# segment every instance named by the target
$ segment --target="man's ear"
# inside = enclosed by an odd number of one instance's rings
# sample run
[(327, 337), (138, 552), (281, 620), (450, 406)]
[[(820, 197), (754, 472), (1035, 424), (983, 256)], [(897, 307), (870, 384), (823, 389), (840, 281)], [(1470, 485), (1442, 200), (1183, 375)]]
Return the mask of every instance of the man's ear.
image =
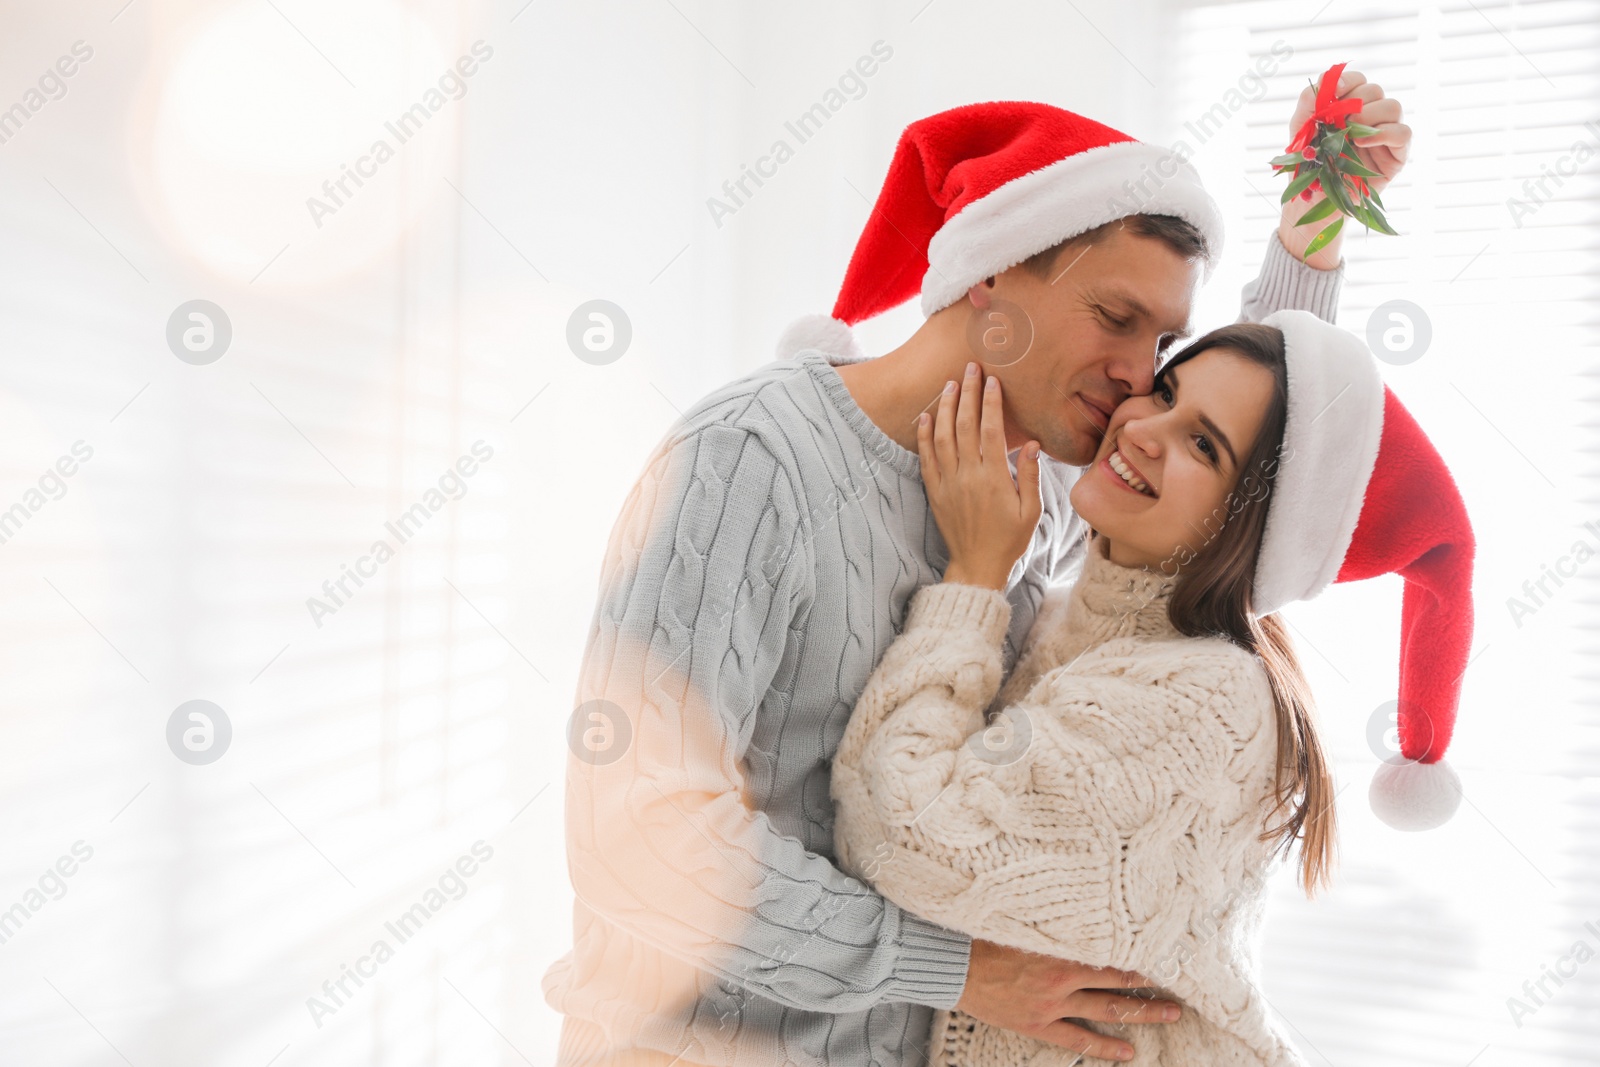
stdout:
[(968, 298), (974, 307), (980, 310), (986, 310), (990, 305), (995, 282), (995, 277), (991, 276), (980, 283), (970, 287), (967, 293)]

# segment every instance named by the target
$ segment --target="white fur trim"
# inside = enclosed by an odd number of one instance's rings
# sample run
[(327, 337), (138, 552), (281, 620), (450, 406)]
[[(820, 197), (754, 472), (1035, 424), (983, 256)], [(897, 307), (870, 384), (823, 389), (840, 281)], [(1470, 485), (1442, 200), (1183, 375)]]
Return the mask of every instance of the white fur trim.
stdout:
[(1195, 224), (1210, 244), (1206, 278), (1222, 252), (1224, 229), (1219, 209), (1202, 184), (1197, 170), (1175, 151), (1139, 142), (1124, 142), (1086, 150), (1014, 179), (963, 208), (933, 235), (928, 249), (929, 269), (923, 278), (921, 304), (925, 317), (957, 301), (974, 285), (1062, 241), (1103, 224), (1135, 214), (1173, 214)]
[(811, 349), (853, 360), (866, 359), (866, 354), (860, 347), (850, 326), (828, 315), (808, 314), (795, 319), (783, 331), (777, 343), (777, 355), (779, 359), (793, 359), (800, 351)]
[(1393, 828), (1404, 831), (1419, 831), (1433, 829), (1448, 822), (1460, 805), (1463, 790), (1458, 775), (1443, 759), (1429, 765), (1394, 756), (1379, 766), (1369, 788), (1369, 805), (1382, 821)]
[(1287, 355), (1288, 399), (1287, 421), (1254, 579), (1254, 612), (1267, 615), (1292, 602), (1313, 598), (1334, 581), (1349, 548), (1376, 461), (1382, 432), (1384, 389), (1374, 357), (1361, 339), (1304, 311), (1284, 310), (1265, 317), (1263, 323), (1283, 330)]

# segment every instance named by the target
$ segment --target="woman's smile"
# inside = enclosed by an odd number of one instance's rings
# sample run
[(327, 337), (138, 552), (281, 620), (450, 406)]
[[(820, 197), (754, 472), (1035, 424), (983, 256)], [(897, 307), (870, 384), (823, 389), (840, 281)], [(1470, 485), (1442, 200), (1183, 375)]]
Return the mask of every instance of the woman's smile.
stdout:
[(1099, 464), (1112, 478), (1140, 495), (1151, 498), (1156, 498), (1160, 495), (1149, 483), (1142, 473), (1117, 446)]

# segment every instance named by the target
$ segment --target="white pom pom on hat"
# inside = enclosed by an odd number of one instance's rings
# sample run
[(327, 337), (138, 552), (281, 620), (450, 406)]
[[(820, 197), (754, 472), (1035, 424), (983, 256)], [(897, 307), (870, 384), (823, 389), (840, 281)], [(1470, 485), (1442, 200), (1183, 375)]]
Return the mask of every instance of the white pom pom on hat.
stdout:
[(1463, 795), (1460, 780), (1453, 768), (1442, 758), (1430, 764), (1395, 756), (1379, 765), (1369, 788), (1369, 805), (1382, 821), (1394, 828), (1405, 831), (1420, 831), (1436, 828), (1449, 820), (1459, 807)]
[(849, 326), (831, 316), (819, 314), (810, 314), (799, 317), (789, 324), (779, 337), (777, 348), (780, 358), (791, 358), (800, 351), (813, 349), (850, 360), (857, 360), (867, 358)]

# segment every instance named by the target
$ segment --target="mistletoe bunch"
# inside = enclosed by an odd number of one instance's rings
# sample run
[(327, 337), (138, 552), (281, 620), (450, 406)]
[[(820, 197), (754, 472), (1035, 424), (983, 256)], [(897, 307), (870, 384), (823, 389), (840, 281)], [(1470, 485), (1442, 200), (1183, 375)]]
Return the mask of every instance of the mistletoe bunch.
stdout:
[(1291, 179), (1280, 200), (1284, 205), (1296, 197), (1309, 201), (1316, 190), (1325, 193), (1325, 199), (1298, 218), (1296, 226), (1320, 221), (1338, 213), (1338, 217), (1317, 233), (1302, 255), (1305, 259), (1323, 248), (1338, 234), (1346, 216), (1354, 218), (1369, 229), (1391, 235), (1397, 234), (1384, 216), (1381, 198), (1368, 184), (1368, 179), (1382, 177), (1362, 163), (1351, 140), (1376, 135), (1377, 129), (1351, 121), (1350, 117), (1364, 107), (1361, 99), (1337, 99), (1337, 84), (1347, 64), (1339, 63), (1325, 72), (1316, 88), (1315, 109), (1286, 148), (1286, 152), (1270, 161), (1277, 174), (1291, 173)]

